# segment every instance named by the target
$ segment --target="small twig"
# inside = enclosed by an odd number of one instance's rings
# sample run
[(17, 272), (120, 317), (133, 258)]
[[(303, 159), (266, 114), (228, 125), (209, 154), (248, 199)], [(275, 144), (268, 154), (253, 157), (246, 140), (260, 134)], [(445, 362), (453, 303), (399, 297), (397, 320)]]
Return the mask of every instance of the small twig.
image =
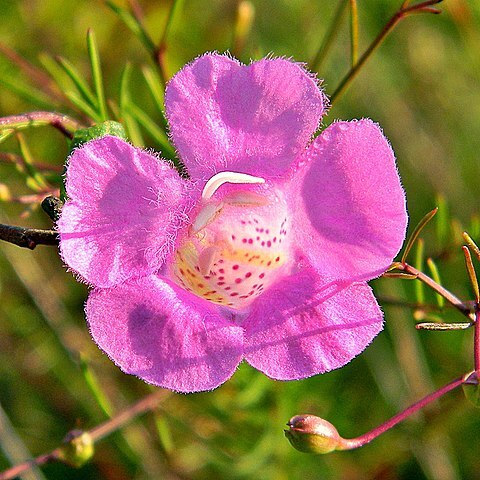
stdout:
[(17, 115), (0, 118), (0, 130), (17, 129), (26, 128), (30, 126), (45, 126), (49, 125), (59, 130), (62, 134), (71, 139), (73, 138), (73, 132), (84, 127), (81, 123), (65, 115), (53, 112), (45, 111), (35, 111)]
[(29, 470), (34, 466), (40, 466), (53, 461), (68, 461), (72, 459), (65, 458), (65, 447), (75, 441), (79, 436), (84, 435), (93, 443), (101, 440), (110, 434), (118, 430), (138, 416), (142, 414), (155, 409), (168, 393), (163, 390), (158, 390), (153, 393), (143, 398), (114, 417), (86, 432), (75, 430), (66, 435), (66, 442), (49, 453), (39, 456), (34, 459), (28, 461), (17, 465), (0, 473), (0, 480), (10, 480), (15, 478)]
[(470, 304), (462, 301), (452, 293), (437, 283), (431, 278), (419, 270), (407, 263), (394, 263), (395, 269), (400, 270), (412, 275), (415, 275), (417, 279), (421, 281), (447, 300), (451, 305), (473, 321), (475, 320)]
[(0, 239), (16, 245), (20, 247), (27, 248), (33, 250), (38, 245), (59, 245), (58, 232), (51, 230), (46, 230), (36, 229), (0, 224)]
[(443, 0), (430, 0), (409, 7), (404, 3), (400, 8), (390, 19), (378, 35), (364, 53), (356, 64), (350, 69), (330, 98), (330, 103), (332, 106), (339, 97), (350, 84), (357, 75), (365, 63), (375, 51), (382, 43), (387, 36), (401, 20), (411, 14), (420, 13), (432, 13), (437, 14), (441, 11), (430, 6), (440, 3)]

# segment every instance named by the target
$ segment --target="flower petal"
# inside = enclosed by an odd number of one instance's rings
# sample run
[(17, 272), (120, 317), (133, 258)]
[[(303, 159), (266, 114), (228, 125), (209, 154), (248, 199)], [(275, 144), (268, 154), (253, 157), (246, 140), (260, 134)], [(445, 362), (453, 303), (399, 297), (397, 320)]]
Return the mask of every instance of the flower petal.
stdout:
[(61, 252), (64, 262), (83, 277), (88, 282), (99, 287), (109, 287), (119, 283), (130, 277), (148, 274), (158, 269), (172, 246), (176, 232), (182, 220), (186, 199), (186, 182), (182, 181), (175, 170), (162, 160), (115, 137), (108, 136), (90, 142), (75, 151), (70, 157), (67, 172), (67, 192), (69, 199), (64, 207), (58, 225)]
[(247, 66), (224, 55), (208, 54), (197, 59), (177, 73), (167, 87), (165, 104), (173, 140), (192, 177), (206, 180), (218, 171), (227, 170), (269, 177), (282, 175), (299, 152), (304, 148), (318, 126), (320, 118), (324, 110), (325, 99), (315, 79), (298, 64), (284, 59), (264, 59)]
[(369, 120), (347, 122), (337, 122), (328, 127), (309, 148), (305, 158), (310, 164), (309, 168), (304, 166), (298, 170), (290, 186), (290, 196), (293, 202), (292, 214), (295, 220), (294, 233), (300, 247), (320, 273), (339, 279), (366, 280), (376, 277), (388, 268), (403, 243), (407, 222), (405, 198), (396, 167), (393, 151), (378, 125)]
[(223, 318), (215, 306), (190, 294), (166, 280), (155, 276), (151, 276), (109, 289), (97, 289), (90, 294), (86, 307), (87, 318), (92, 336), (97, 343), (124, 372), (136, 375), (149, 383), (181, 392), (189, 392), (209, 390), (217, 387), (232, 375), (242, 358), (243, 344), (243, 330)]
[(244, 324), (246, 341), (245, 358), (253, 366), (272, 378), (280, 380), (300, 379), (341, 367), (365, 349), (382, 328), (382, 314), (369, 286), (363, 282), (349, 285), (326, 281), (311, 268), (305, 268), (300, 272), (285, 279), (267, 291), (252, 307), (252, 313)]

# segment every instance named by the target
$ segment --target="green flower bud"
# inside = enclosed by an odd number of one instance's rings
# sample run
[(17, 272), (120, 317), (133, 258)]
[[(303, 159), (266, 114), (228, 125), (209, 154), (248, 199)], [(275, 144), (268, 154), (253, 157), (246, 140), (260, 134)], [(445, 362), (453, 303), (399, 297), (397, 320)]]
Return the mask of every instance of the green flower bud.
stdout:
[(325, 420), (310, 414), (305, 414), (292, 417), (287, 424), (290, 428), (284, 432), (286, 436), (294, 448), (302, 452), (322, 454), (328, 453), (336, 449), (341, 443), (342, 439), (333, 425)]
[(75, 430), (68, 434), (64, 440), (64, 444), (59, 448), (58, 459), (76, 468), (79, 468), (89, 461), (94, 456), (94, 443), (89, 433)]
[(109, 135), (115, 136), (127, 140), (127, 136), (124, 127), (120, 123), (113, 121), (105, 121), (105, 122), (88, 127), (84, 129), (79, 129), (74, 132), (73, 138), (71, 141), (69, 154), (76, 148), (89, 141)]

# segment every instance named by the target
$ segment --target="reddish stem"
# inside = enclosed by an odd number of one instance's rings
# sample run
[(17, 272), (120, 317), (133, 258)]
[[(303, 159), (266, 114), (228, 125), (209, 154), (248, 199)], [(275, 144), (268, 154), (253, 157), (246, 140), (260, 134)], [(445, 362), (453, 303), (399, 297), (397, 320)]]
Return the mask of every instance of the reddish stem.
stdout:
[(477, 303), (476, 308), (475, 316), (474, 333), (474, 361), (475, 371), (477, 375), (477, 379), (480, 379), (480, 307)]
[(337, 449), (340, 450), (347, 450), (360, 447), (368, 443), (410, 416), (423, 408), (430, 403), (436, 400), (445, 394), (458, 387), (464, 383), (464, 377), (461, 377), (451, 382), (438, 390), (428, 395), (396, 415), (384, 423), (376, 427), (372, 430), (358, 437), (351, 439), (342, 439), (341, 443)]

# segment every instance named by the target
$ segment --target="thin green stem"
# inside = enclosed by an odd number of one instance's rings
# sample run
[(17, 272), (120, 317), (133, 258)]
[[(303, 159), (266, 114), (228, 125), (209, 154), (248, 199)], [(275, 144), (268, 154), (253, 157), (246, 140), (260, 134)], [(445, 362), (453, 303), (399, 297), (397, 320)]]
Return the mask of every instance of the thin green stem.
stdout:
[(99, 115), (102, 121), (108, 120), (107, 108), (106, 103), (102, 75), (100, 58), (96, 41), (96, 38), (93, 30), (89, 29), (87, 33), (87, 47), (90, 59), (93, 83), (94, 85), (97, 98)]
[(356, 64), (358, 60), (358, 50), (359, 44), (358, 40), (359, 34), (358, 9), (357, 0), (350, 0), (350, 33), (351, 55), (351, 67), (353, 68)]
[(70, 139), (73, 138), (73, 132), (78, 129), (84, 127), (81, 123), (65, 115), (53, 112), (45, 111), (35, 111), (18, 115), (0, 118), (0, 131), (12, 129), (15, 130), (31, 127), (44, 126), (51, 126), (55, 128)]
[(86, 432), (71, 432), (66, 437), (68, 440), (63, 445), (58, 447), (49, 453), (40, 456), (36, 458), (13, 467), (0, 473), (0, 480), (10, 480), (15, 478), (29, 470), (34, 466), (39, 466), (49, 462), (65, 460), (65, 447), (74, 441), (80, 435), (86, 435), (93, 444), (101, 440), (112, 433), (118, 430), (140, 415), (155, 409), (165, 397), (168, 393), (163, 390), (156, 390), (155, 392), (143, 398), (117, 415), (101, 424)]
[(342, 80), (330, 98), (331, 105), (333, 105), (356, 77), (366, 62), (383, 42), (389, 34), (402, 19), (411, 14), (418, 13), (440, 13), (440, 11), (430, 6), (439, 3), (443, 0), (429, 0), (409, 7), (404, 4), (390, 19), (377, 36), (358, 61), (349, 71)]
[(165, 56), (167, 47), (167, 40), (173, 21), (176, 12), (180, 3), (182, 3), (182, 0), (173, 0), (168, 15), (162, 34), (161, 38), (155, 53), (156, 60), (159, 68), (159, 72), (161, 80), (164, 87), (168, 79), (168, 73), (167, 73)]
[(321, 45), (312, 61), (310, 63), (310, 69), (314, 71), (319, 71), (336, 37), (339, 32), (339, 27), (346, 11), (346, 7), (348, 3), (348, 0), (340, 0), (332, 21), (328, 30), (323, 40)]

